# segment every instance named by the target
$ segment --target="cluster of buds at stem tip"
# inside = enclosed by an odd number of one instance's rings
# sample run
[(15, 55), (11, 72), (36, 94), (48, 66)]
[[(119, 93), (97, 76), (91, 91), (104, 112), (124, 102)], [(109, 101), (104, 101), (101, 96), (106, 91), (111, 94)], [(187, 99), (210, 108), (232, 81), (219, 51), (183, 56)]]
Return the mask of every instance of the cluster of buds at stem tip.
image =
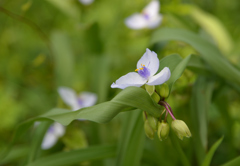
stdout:
[[(172, 109), (168, 103), (164, 100), (169, 96), (169, 88), (168, 86), (165, 82), (164, 84), (155, 86), (145, 85), (145, 89), (155, 102), (162, 106), (163, 106), (164, 110), (162, 112), (161, 117), (157, 118), (151, 115), (144, 111), (143, 113), (144, 123), (144, 127), (146, 135), (151, 139), (155, 138), (154, 137), (155, 132), (157, 132), (157, 134), (160, 140), (161, 141), (167, 138), (170, 130), (169, 123), (168, 125), (167, 118), (168, 114), (170, 115), (172, 119), (171, 126), (172, 129), (175, 133), (181, 140), (185, 137), (191, 137), (191, 133), (188, 127), (184, 121), (176, 119), (174, 116)], [(165, 116), (164, 120), (162, 120), (162, 116), (165, 112)]]

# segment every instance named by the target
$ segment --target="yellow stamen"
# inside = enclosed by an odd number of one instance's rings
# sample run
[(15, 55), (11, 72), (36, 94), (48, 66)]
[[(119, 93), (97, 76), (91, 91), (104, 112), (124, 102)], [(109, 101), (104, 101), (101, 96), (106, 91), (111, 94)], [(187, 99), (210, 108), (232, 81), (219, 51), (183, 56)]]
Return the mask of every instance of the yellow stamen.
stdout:
[(140, 69), (135, 69), (135, 71), (138, 71)]
[(141, 65), (144, 67), (146, 65)]
[(145, 68), (140, 68), (138, 69), (143, 70)]

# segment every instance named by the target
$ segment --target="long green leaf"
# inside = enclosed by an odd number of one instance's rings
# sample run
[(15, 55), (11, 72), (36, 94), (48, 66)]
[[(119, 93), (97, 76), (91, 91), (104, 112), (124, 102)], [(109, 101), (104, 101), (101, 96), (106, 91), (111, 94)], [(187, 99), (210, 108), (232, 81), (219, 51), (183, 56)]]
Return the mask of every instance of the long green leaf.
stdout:
[(160, 66), (159, 71), (163, 69), (165, 67), (169, 67), (169, 68), (171, 72), (171, 76), (169, 80), (166, 82), (169, 84), (169, 88), (171, 92), (172, 87), (176, 80), (180, 77), (187, 66), (190, 59), (191, 59), (192, 55), (190, 55), (184, 59), (182, 59), (179, 55), (175, 54), (171, 55), (170, 55), (164, 58), (160, 61)]
[(169, 80), (166, 82), (169, 84), (169, 88), (171, 92), (172, 87), (176, 80), (180, 77), (187, 66), (188, 63), (191, 57), (191, 55), (189, 55), (189, 56), (182, 60), (175, 68), (171, 74), (171, 76)]
[(223, 166), (239, 166), (240, 164), (240, 156), (237, 157), (230, 161), (222, 165)]
[(194, 128), (193, 133), (194, 137), (193, 141), (194, 141), (195, 150), (199, 164), (201, 163), (205, 156), (205, 152), (207, 147), (207, 111), (209, 110), (211, 98), (214, 87), (214, 82), (210, 81), (203, 77), (199, 77), (193, 87), (191, 103), (191, 111), (192, 123)]
[(135, 166), (139, 166), (141, 157), (143, 152), (144, 142), (145, 137), (144, 132), (143, 126), (142, 111), (138, 110), (139, 111), (133, 111), (129, 113), (127, 113), (123, 120), (123, 127), (121, 135), (121, 137), (119, 140), (118, 151), (117, 155), (116, 166), (124, 166), (128, 165)]
[(232, 50), (233, 46), (233, 42), (228, 32), (224, 26), (218, 18), (213, 15), (210, 14), (205, 12), (199, 8), (195, 6), (190, 6), (191, 10), (190, 15), (204, 30), (210, 34), (218, 45), (219, 49), (223, 52), (227, 54), (228, 53)]
[(197, 35), (192, 32), (186, 30), (180, 29), (173, 29), (163, 28), (154, 32), (152, 36), (151, 42), (152, 44), (157, 42), (169, 40), (179, 40), (185, 42), (189, 44), (193, 47), (200, 53), (202, 57), (212, 68), (215, 72), (217, 74), (223, 78), (231, 82), (233, 82), (239, 85), (240, 85), (240, 72), (231, 64), (230, 64), (228, 60), (224, 58), (218, 49), (213, 44)]
[(216, 150), (221, 143), (224, 137), (223, 136), (215, 143), (214, 144), (209, 151), (206, 156), (201, 166), (209, 166), (211, 162), (213, 156)]
[(128, 87), (122, 91), (110, 101), (99, 104), (91, 107), (83, 108), (79, 110), (75, 111), (71, 111), (64, 109), (54, 109), (47, 113), (39, 117), (42, 117), (50, 119), (58, 122), (64, 125), (68, 125), (72, 121), (75, 119), (84, 119), (92, 121), (99, 123), (103, 123), (108, 122), (119, 113), (123, 110), (129, 107), (132, 107), (144, 110), (155, 116), (159, 116), (160, 114), (160, 109), (161, 107), (155, 103), (145, 90), (141, 88), (135, 87)]
[(28, 161), (29, 163), (33, 161), (37, 158), (39, 153), (41, 150), (41, 144), (44, 136), (47, 130), (50, 125), (51, 122), (41, 122), (41, 124), (40, 125), (36, 127), (36, 131), (34, 133), (32, 141), (30, 148), (29, 157)]
[(98, 146), (95, 146), (83, 149), (71, 151), (69, 152), (62, 152), (48, 156), (41, 158), (40, 158), (29, 164), (26, 166), (63, 166), (68, 165), (77, 164), (84, 161), (99, 160), (114, 157), (116, 154), (116, 146), (112, 145), (102, 145)]

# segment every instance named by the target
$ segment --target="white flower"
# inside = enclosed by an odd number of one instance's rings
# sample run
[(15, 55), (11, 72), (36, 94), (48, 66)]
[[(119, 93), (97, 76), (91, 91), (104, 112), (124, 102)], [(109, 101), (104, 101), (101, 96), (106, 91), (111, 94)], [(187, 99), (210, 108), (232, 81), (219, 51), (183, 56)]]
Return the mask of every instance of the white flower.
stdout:
[(93, 3), (94, 0), (79, 0), (79, 2), (80, 2), (84, 5), (91, 5), (89, 4)]
[(42, 143), (41, 146), (42, 149), (48, 149), (55, 145), (58, 140), (58, 138), (62, 137), (64, 135), (65, 131), (65, 127), (59, 123), (56, 122), (52, 124), (49, 128), (45, 135)]
[(162, 15), (160, 14), (159, 13), (160, 8), (160, 4), (158, 0), (153, 0), (143, 9), (142, 13), (136, 13), (125, 19), (125, 23), (129, 28), (134, 29), (150, 28), (151, 29), (155, 28), (161, 23), (162, 19)]
[(119, 78), (116, 82), (111, 85), (111, 88), (118, 88), (123, 89), (130, 86), (134, 86), (139, 87), (145, 84), (152, 85), (158, 85), (162, 84), (168, 80), (170, 78), (171, 74), (170, 69), (167, 67), (165, 67), (162, 71), (155, 75), (154, 74), (158, 71), (159, 67), (159, 60), (156, 53), (147, 49), (146, 50), (146, 51), (137, 64), (137, 68), (135, 71), (139, 72), (138, 73), (134, 72), (131, 72)]
[(66, 104), (70, 106), (73, 111), (75, 111), (82, 108), (92, 106), (96, 103), (97, 99), (97, 95), (93, 93), (87, 92), (81, 92), (78, 96), (76, 93), (73, 89), (66, 87), (59, 87), (58, 90), (58, 92), (65, 103)]

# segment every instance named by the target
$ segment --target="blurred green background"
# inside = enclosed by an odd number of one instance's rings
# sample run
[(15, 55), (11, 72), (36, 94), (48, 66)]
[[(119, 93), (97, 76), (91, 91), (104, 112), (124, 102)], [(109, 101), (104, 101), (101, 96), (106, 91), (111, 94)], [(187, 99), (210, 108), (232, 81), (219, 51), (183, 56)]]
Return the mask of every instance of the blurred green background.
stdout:
[[(59, 86), (68, 86), (79, 92), (84, 91), (95, 92), (98, 96), (98, 103), (112, 99), (120, 90), (110, 88), (111, 83), (126, 73), (135, 70), (137, 61), (143, 54), (146, 48), (150, 48), (158, 54), (159, 59), (171, 54), (177, 53), (184, 58), (190, 54), (199, 54), (189, 45), (179, 41), (161, 42), (153, 45), (149, 44), (151, 36), (156, 29), (130, 30), (124, 23), (124, 19), (133, 13), (141, 11), (150, 1), (146, 0), (95, 0), (91, 5), (85, 6), (76, 0), (0, 0), (0, 140), (0, 150), (9, 145), (15, 128), (20, 122), (44, 113), (55, 107), (66, 108), (56, 91)], [(240, 69), (240, 0), (234, 0), (228, 1), (222, 0), (161, 0), (161, 8), (160, 12), (163, 16), (163, 22), (157, 29), (165, 27), (186, 29), (193, 32), (215, 44), (223, 54), (236, 68)], [(238, 156), (240, 149), (240, 115), (239, 111), (240, 101), (239, 93), (224, 85), (224, 81), (215, 84), (216, 88), (222, 87), (221, 91), (214, 91), (212, 96), (217, 96), (208, 111), (208, 148), (222, 136), (225, 137), (212, 161), (212, 165), (220, 165)], [(98, 124), (91, 122), (73, 122), (68, 128), (69, 133), (79, 133), (70, 137), (77, 140), (73, 145), (67, 141), (69, 138), (61, 139), (60, 144), (46, 154), (64, 150), (70, 150), (98, 144), (111, 143), (117, 143), (122, 125), (120, 118), (128, 113), (123, 113), (107, 124)], [(176, 83), (170, 97), (169, 102), (179, 118), (185, 120), (191, 130), (193, 130), (189, 114), (190, 102), (194, 93), (192, 87), (198, 75), (187, 69)], [(182, 165), (180, 158), (172, 146), (171, 141), (157, 142), (158, 148), (156, 154), (161, 154), (159, 163), (155, 161), (158, 156), (152, 159), (146, 157), (141, 160), (141, 165)], [(7, 165), (24, 165), (29, 151), (27, 144), (33, 139), (30, 131), (19, 140), (14, 147), (22, 152), (3, 164)], [(197, 165), (196, 155), (192, 146), (194, 140), (190, 138), (180, 142), (183, 149), (193, 165)], [(148, 148), (152, 146), (153, 141), (147, 139), (145, 144)], [(99, 164), (113, 165), (111, 159)], [(218, 99), (222, 106), (214, 104)], [(92, 165), (86, 162), (79, 165)]]

